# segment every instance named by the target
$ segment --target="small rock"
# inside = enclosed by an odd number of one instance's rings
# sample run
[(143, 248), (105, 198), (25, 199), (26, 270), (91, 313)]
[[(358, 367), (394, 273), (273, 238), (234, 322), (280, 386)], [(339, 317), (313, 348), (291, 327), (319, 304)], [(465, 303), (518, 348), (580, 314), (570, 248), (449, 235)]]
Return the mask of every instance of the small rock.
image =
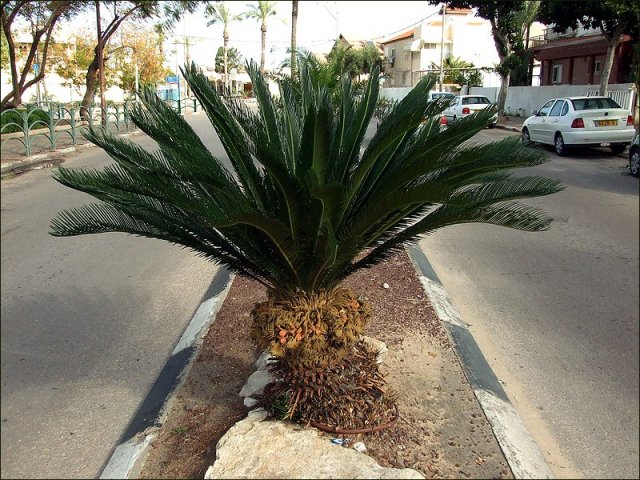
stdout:
[(388, 283), (383, 283), (383, 288), (385, 289), (389, 289), (390, 287)]
[(243, 402), (246, 408), (253, 408), (258, 402), (259, 401), (251, 397), (245, 397)]
[(357, 442), (353, 445), (353, 449), (361, 453), (363, 453), (367, 451), (367, 449), (364, 443), (362, 442)]
[(265, 350), (255, 362), (256, 370), (266, 370), (269, 361), (275, 358), (276, 357), (271, 356), (267, 349)]
[(272, 376), (269, 372), (262, 370), (257, 370), (248, 378), (246, 383), (240, 391), (239, 395), (245, 397), (250, 397), (262, 394), (265, 386), (273, 380)]

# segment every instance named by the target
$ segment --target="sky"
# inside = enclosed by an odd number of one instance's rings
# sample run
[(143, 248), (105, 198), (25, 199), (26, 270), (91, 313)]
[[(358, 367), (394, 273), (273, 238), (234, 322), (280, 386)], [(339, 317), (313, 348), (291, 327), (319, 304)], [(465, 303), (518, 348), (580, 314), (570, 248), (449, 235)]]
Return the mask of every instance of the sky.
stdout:
[[(299, 1), (297, 32), (298, 47), (317, 52), (327, 53), (331, 48), (339, 31), (348, 39), (372, 40), (406, 29), (438, 11), (438, 7), (421, 1)], [(185, 17), (174, 29), (175, 37), (169, 39), (166, 50), (170, 67), (175, 70), (177, 61), (181, 66), (185, 59), (183, 34), (190, 36), (189, 41), (193, 45), (189, 47), (190, 59), (203, 66), (213, 65), (216, 51), (222, 44), (222, 26), (215, 24), (207, 27), (202, 11)], [(276, 15), (269, 18), (267, 25), (267, 43), (266, 64), (267, 68), (277, 67), (288, 56), (287, 49), (290, 45), (291, 25), (291, 1), (276, 2)], [(229, 27), (229, 46), (237, 48), (245, 59), (253, 58), (259, 63), (261, 38), (259, 21), (248, 19), (241, 22), (232, 22)], [(247, 1), (231, 1), (225, 2), (232, 12), (238, 14), (247, 10)]]

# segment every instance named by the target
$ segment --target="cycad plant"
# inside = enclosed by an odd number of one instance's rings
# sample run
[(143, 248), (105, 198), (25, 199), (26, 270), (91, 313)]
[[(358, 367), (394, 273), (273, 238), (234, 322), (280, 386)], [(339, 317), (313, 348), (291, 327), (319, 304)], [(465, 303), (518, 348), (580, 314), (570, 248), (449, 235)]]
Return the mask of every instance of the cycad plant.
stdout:
[[(253, 338), (277, 357), (277, 372), (289, 415), (311, 420), (318, 411), (334, 409), (337, 394), (351, 400), (341, 372), (353, 358), (354, 349), (370, 313), (367, 302), (340, 284), (351, 272), (376, 265), (425, 234), (449, 225), (478, 222), (537, 232), (547, 228), (551, 220), (540, 210), (518, 203), (521, 198), (548, 195), (561, 189), (560, 182), (534, 176), (512, 176), (511, 169), (538, 165), (544, 161), (545, 153), (524, 147), (516, 136), (483, 146), (466, 142), (487, 125), (492, 112), (487, 110), (467, 117), (441, 133), (438, 120), (446, 103), (426, 101), (434, 81), (426, 77), (388, 113), (367, 145), (365, 138), (378, 98), (379, 72), (374, 71), (362, 96), (354, 96), (349, 77), (341, 79), (339, 108), (334, 109), (327, 86), (313, 82), (304, 64), (300, 65), (301, 96), (293, 93), (290, 81), (280, 84), (280, 100), (273, 98), (255, 62), (248, 66), (259, 108), (253, 112), (239, 99), (220, 97), (205, 76), (193, 65), (182, 71), (223, 144), (231, 169), (211, 153), (185, 120), (147, 89), (141, 96), (142, 103), (130, 115), (137, 126), (157, 142), (159, 149), (152, 152), (98, 127), (91, 127), (86, 137), (107, 152), (116, 162), (100, 171), (59, 168), (53, 175), (58, 182), (96, 197), (100, 202), (63, 212), (52, 221), (52, 235), (63, 236), (111, 232), (122, 232), (162, 239), (187, 247), (202, 255), (266, 286), (269, 297), (253, 309)], [(383, 388), (374, 396), (379, 401)]]

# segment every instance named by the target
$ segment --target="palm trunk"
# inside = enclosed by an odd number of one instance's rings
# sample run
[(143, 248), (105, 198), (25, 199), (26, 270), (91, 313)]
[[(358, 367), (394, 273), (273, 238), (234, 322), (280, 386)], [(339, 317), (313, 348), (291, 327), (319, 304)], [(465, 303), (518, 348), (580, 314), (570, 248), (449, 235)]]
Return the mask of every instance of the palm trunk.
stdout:
[(291, 68), (291, 74), (292, 78), (295, 74), (296, 68), (296, 61), (297, 39), (297, 28), (298, 6), (298, 0), (292, 0), (292, 19), (291, 42), (291, 62), (290, 60)]
[(227, 29), (226, 30), (226, 26), (223, 33), (223, 61), (224, 73), (225, 91), (225, 95), (229, 88), (228, 74), (227, 53), (227, 48), (229, 37)]
[(265, 59), (266, 39), (266, 35), (267, 29), (266, 24), (263, 20), (263, 22), (261, 26), (261, 55), (260, 70), (263, 74), (265, 70)]

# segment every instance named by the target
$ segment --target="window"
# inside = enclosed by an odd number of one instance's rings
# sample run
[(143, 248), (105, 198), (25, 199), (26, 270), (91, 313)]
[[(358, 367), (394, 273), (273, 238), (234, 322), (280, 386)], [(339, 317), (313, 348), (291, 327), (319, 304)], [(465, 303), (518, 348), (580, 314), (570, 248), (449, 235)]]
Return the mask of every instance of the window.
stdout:
[(601, 69), (601, 62), (600, 60), (596, 60), (594, 63), (594, 73), (599, 73)]
[(620, 105), (610, 98), (602, 97), (593, 97), (591, 98), (587, 98), (572, 100), (572, 103), (575, 110), (591, 110), (613, 108), (622, 108)]
[(402, 73), (402, 86), (407, 86), (407, 81), (408, 73), (409, 72), (405, 71), (403, 72)]
[(463, 105), (486, 104), (491, 104), (490, 100), (486, 97), (480, 96), (476, 96), (472, 97), (465, 97), (461, 100)]
[(560, 116), (560, 113), (566, 102), (558, 100), (554, 105), (551, 110), (549, 114), (550, 117), (555, 117)]
[(438, 44), (434, 43), (424, 43), (423, 49), (434, 49), (438, 48)]
[(542, 106), (538, 112), (538, 116), (547, 116), (552, 106), (555, 101), (555, 99), (548, 102), (543, 106), (543, 108)]
[(561, 83), (562, 81), (562, 65), (553, 65), (552, 72), (552, 83), (557, 84)]
[(565, 116), (568, 112), (569, 109), (567, 101), (562, 103), (564, 104), (562, 109), (561, 116)]

